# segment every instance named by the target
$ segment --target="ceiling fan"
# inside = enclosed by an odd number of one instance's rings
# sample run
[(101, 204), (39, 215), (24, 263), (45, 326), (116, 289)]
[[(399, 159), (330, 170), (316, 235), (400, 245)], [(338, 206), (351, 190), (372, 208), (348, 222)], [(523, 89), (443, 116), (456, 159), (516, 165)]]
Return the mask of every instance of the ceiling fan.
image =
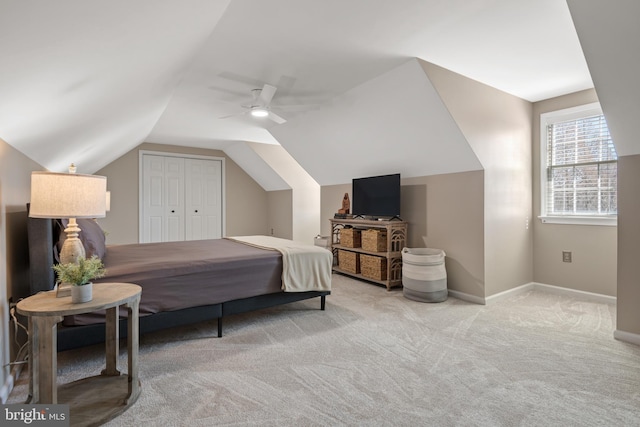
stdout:
[(251, 104), (241, 106), (246, 110), (240, 113), (221, 117), (219, 118), (222, 119), (233, 117), (240, 115), (249, 114), (254, 117), (263, 118), (267, 118), (278, 124), (286, 123), (286, 119), (285, 119), (272, 111), (270, 104), (277, 89), (276, 87), (265, 83), (262, 88), (252, 89), (251, 92), (253, 98)]

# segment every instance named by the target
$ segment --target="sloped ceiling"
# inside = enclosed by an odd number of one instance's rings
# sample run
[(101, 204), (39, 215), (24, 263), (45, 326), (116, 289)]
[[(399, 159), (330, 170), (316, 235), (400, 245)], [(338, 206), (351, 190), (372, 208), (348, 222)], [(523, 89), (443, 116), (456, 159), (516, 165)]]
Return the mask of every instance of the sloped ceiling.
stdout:
[(640, 3), (636, 0), (619, 0), (613, 3), (594, 0), (570, 0), (568, 4), (594, 82), (600, 103), (607, 118), (608, 125), (619, 156), (640, 154), (640, 145), (637, 134), (637, 122), (640, 115), (640, 37)]
[[(195, 0), (114, 0), (99, 3), (76, 0), (0, 0), (0, 137), (48, 169), (62, 172), (73, 161), (83, 173), (93, 173), (144, 141), (227, 150), (246, 168), (260, 168), (255, 152), (238, 147), (245, 142), (279, 144), (278, 138), (286, 138), (283, 145), (320, 183), (336, 182), (337, 176), (328, 176), (326, 159), (312, 153), (335, 151), (329, 138), (344, 127), (343, 142), (368, 166), (357, 173), (367, 174), (381, 172), (382, 145), (390, 144), (391, 133), (404, 127), (401, 154), (386, 167), (397, 169), (399, 161), (409, 175), (438, 173), (448, 164), (451, 171), (466, 167), (459, 161), (434, 163), (432, 158), (458, 150), (461, 143), (449, 120), (425, 131), (447, 137), (430, 139), (423, 147), (418, 125), (442, 113), (427, 80), (401, 68), (413, 58), (419, 58), (531, 101), (593, 87), (565, 0), (402, 0), (372, 4), (369, 0), (237, 0), (223, 1)], [(250, 91), (266, 83), (279, 87), (272, 106), (289, 121), (279, 129), (274, 123), (239, 114), (251, 97)], [(252, 172), (264, 188), (280, 188), (283, 180), (266, 171)], [(330, 144), (325, 148), (305, 145), (309, 130), (319, 132), (327, 137), (311, 136), (317, 144)], [(346, 135), (358, 126), (364, 129), (360, 135)], [(379, 106), (378, 116), (370, 116), (372, 105)], [(415, 87), (401, 81), (403, 71)], [(410, 156), (410, 152), (426, 153), (428, 147), (429, 156)], [(379, 136), (380, 142), (356, 136)], [(374, 90), (366, 85), (380, 78)], [(348, 108), (358, 104), (358, 111)]]
[(309, 113), (285, 124), (273, 128), (271, 132), (284, 147), (321, 185), (348, 183), (353, 178), (382, 174), (401, 173), (403, 177), (411, 177), (482, 169), (480, 163), (417, 61), (413, 59), (404, 64), (349, 91), (334, 99), (330, 106)]
[(149, 0), (96, 2), (74, 1), (41, 1), (29, 2), (3, 0), (0, 4), (0, 57), (4, 61), (0, 75), (0, 137), (48, 169), (65, 172), (70, 162), (78, 164), (78, 172), (91, 173), (110, 162), (145, 140), (170, 101), (173, 92), (225, 10), (229, 1), (190, 0), (175, 2)]
[(252, 147), (252, 143), (241, 142), (237, 142), (230, 145), (224, 150), (227, 155), (238, 164), (241, 168), (267, 191), (287, 190), (292, 188), (287, 183)]

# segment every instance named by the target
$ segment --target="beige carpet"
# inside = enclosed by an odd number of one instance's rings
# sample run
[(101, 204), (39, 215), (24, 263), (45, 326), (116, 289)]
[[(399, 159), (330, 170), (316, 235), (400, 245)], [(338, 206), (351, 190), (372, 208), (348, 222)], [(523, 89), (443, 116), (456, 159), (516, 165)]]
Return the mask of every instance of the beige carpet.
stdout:
[[(327, 300), (327, 311), (319, 311), (319, 301), (313, 300), (225, 319), (225, 337), (215, 338), (215, 322), (142, 336), (140, 346), (141, 396), (132, 408), (106, 425), (113, 426), (153, 425), (158, 426), (322, 426), (345, 425), (386, 426), (640, 426), (640, 348), (614, 340), (615, 307), (542, 292), (529, 292), (483, 307), (451, 298), (440, 304), (419, 303), (403, 298), (401, 289), (388, 292), (383, 288), (334, 274), (332, 295)], [(59, 381), (63, 383), (98, 373), (103, 363), (102, 348), (98, 346), (59, 354)], [(11, 395), (11, 402), (21, 402), (26, 396), (25, 375)], [(126, 351), (122, 350), (121, 366), (126, 369)]]

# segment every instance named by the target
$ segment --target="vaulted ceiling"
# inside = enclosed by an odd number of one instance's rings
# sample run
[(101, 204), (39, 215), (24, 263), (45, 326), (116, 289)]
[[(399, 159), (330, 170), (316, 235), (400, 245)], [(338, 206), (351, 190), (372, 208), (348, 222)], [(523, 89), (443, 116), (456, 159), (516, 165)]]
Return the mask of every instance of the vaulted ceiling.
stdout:
[[(589, 72), (566, 0), (403, 0), (373, 3), (367, 0), (239, 0), (221, 1), (199, 0), (114, 0), (96, 3), (77, 0), (38, 1), (0, 0), (0, 138), (50, 170), (63, 171), (73, 161), (83, 173), (93, 173), (144, 141), (223, 150), (268, 190), (286, 187), (285, 181), (250, 148), (253, 143), (281, 144), (319, 184), (345, 183), (353, 176), (400, 171), (405, 177), (480, 168), (479, 164), (416, 62), (417, 57), (532, 102), (592, 87)], [(242, 106), (252, 102), (252, 91), (267, 83), (278, 88), (270, 106), (288, 121), (283, 124), (251, 117)], [(427, 126), (440, 134), (436, 147), (421, 147), (440, 154), (443, 161), (429, 163), (423, 156), (390, 157), (383, 147), (405, 140), (398, 153), (414, 148)], [(328, 159), (337, 171), (336, 152), (366, 154), (359, 167), (347, 176), (327, 172)]]
[(636, 122), (640, 116), (640, 27), (637, 22), (640, 17), (640, 3), (636, 0), (617, 0), (613, 2), (604, 2), (597, 0), (569, 0), (570, 9), (595, 85), (618, 155), (623, 156), (640, 154), (640, 142), (637, 136)]

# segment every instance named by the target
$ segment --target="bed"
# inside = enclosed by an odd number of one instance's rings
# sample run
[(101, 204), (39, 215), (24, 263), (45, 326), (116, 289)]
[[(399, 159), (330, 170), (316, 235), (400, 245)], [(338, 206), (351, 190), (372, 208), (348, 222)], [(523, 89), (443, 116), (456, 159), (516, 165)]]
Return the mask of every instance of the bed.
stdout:
[[(81, 235), (88, 256), (95, 254), (103, 259), (108, 275), (93, 282), (125, 282), (138, 284), (143, 288), (140, 304), (140, 334), (162, 329), (217, 319), (217, 337), (222, 337), (223, 318), (230, 315), (318, 297), (321, 311), (325, 309), (326, 296), (330, 294), (331, 269), (332, 257), (329, 251), (312, 245), (300, 245), (285, 239), (277, 239), (266, 236), (253, 236), (208, 240), (104, 246), (104, 234), (93, 220), (79, 220)], [(55, 276), (51, 267), (54, 263), (62, 227), (59, 220), (28, 218), (27, 224), (30, 265), (30, 294), (52, 290), (55, 285)], [(92, 313), (87, 315), (66, 317), (58, 330), (58, 351), (104, 342), (103, 313)], [(120, 319), (120, 335), (126, 337), (126, 319)]]

